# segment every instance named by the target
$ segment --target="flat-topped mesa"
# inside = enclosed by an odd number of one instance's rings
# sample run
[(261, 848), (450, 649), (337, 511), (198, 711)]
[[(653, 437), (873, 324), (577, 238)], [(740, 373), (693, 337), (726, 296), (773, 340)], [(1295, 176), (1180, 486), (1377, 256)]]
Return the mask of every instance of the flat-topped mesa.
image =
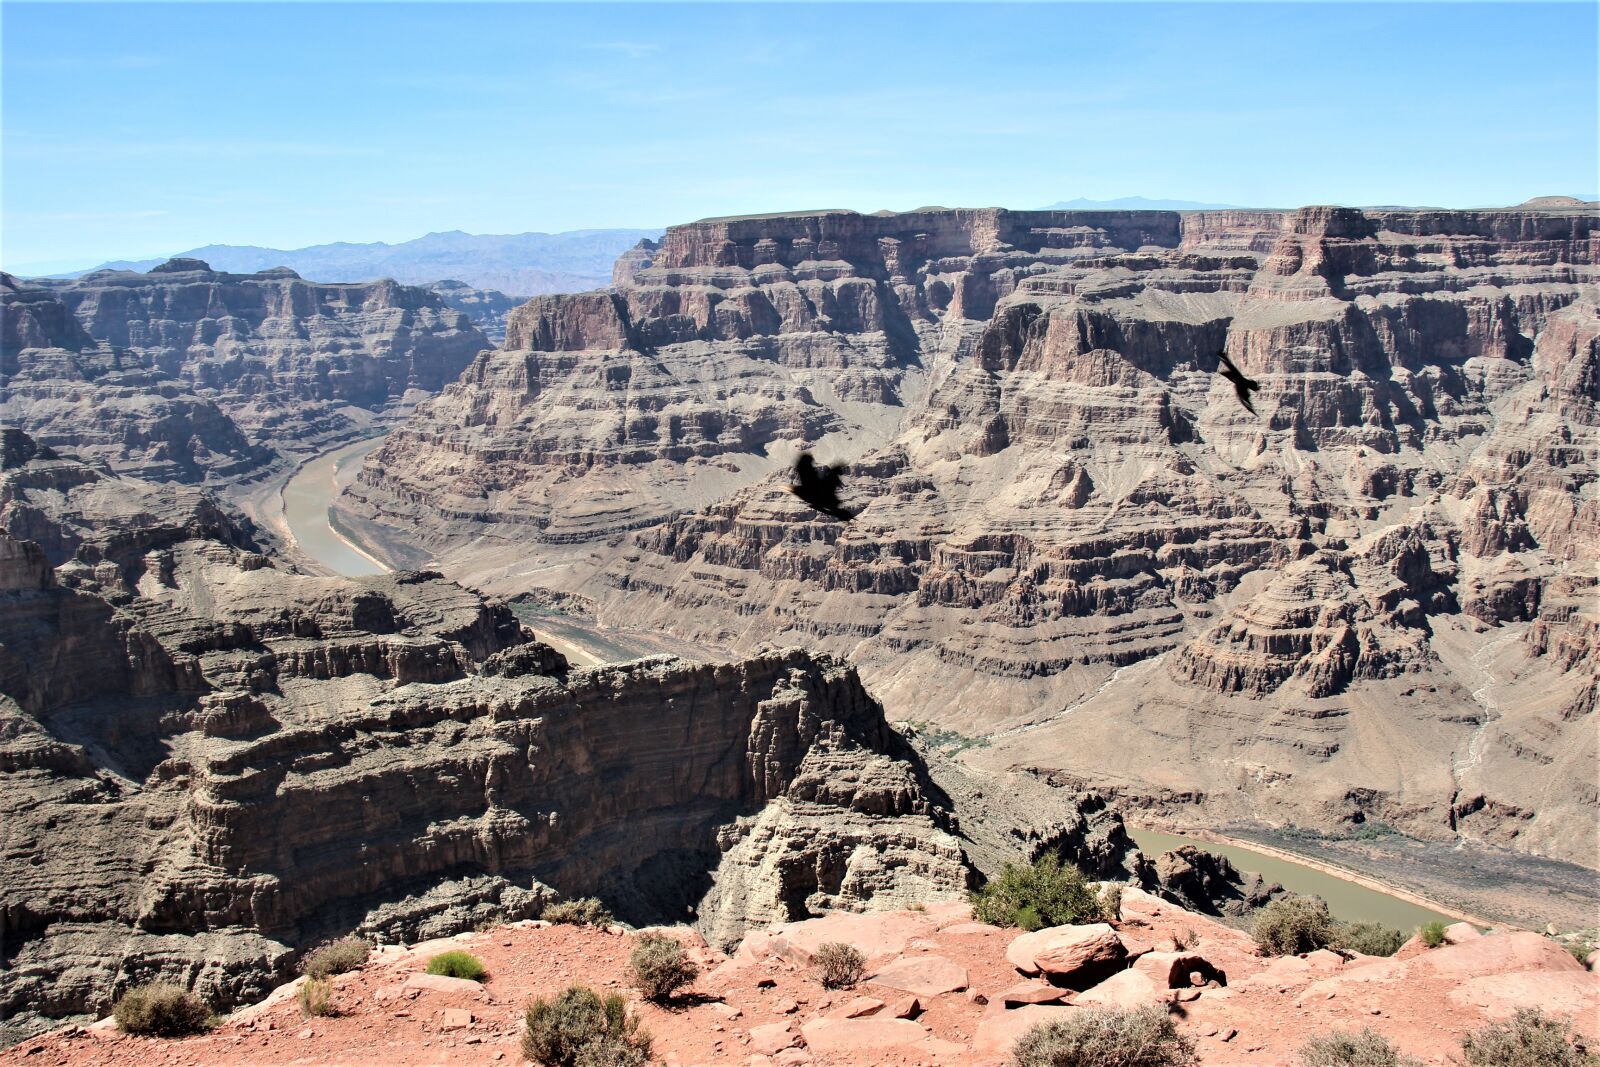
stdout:
[(1180, 216), (1175, 212), (1109, 211), (1016, 211), (1001, 208), (934, 210), (865, 215), (847, 210), (708, 219), (667, 229), (651, 265), (661, 269), (738, 266), (749, 269), (768, 264), (796, 267), (803, 263), (842, 261), (880, 264), (884, 277), (910, 277), (924, 260), (1014, 252), (1039, 253), (1049, 249), (1110, 247), (1133, 250), (1147, 246), (1176, 247), (1180, 239)]

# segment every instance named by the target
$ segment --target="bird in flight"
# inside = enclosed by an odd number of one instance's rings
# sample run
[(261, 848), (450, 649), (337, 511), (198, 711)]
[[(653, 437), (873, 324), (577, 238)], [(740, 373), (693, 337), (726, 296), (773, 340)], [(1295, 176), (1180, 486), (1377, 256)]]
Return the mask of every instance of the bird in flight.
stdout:
[(1259, 383), (1243, 375), (1227, 356), (1225, 352), (1219, 351), (1218, 356), (1219, 362), (1218, 371), (1233, 384), (1239, 401), (1252, 415), (1256, 414), (1249, 395), (1259, 389)]
[(818, 467), (810, 453), (806, 452), (798, 457), (795, 469), (796, 484), (790, 486), (790, 491), (818, 511), (845, 523), (854, 518), (858, 512), (849, 510), (841, 504), (838, 494), (841, 484), (841, 475), (848, 469), (844, 463)]

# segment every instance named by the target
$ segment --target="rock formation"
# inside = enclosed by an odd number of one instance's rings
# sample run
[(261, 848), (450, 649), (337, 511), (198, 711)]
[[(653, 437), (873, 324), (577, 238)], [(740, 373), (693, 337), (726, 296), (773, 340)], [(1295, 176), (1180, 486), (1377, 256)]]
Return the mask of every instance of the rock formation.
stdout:
[(100, 271), (74, 281), (20, 282), (4, 277), (5, 332), (2, 351), (8, 383), (0, 415), (41, 440), (105, 462), (121, 471), (160, 480), (229, 480), (270, 460), (270, 448), (302, 449), (349, 434), (409, 390), (436, 391), (456, 376), (488, 341), (462, 313), (452, 310), (435, 294), (389, 281), (347, 285), (309, 283), (283, 267), (245, 276), (215, 272), (199, 260), (175, 259), (146, 272)]
[[(1394, 211), (1319, 207), (1290, 212), (836, 212), (708, 221), (674, 228), (620, 262), (611, 291), (537, 299), (513, 315), (506, 340), (394, 434), (362, 476), (349, 510), (431, 547), (447, 571), (510, 595), (533, 582), (593, 599), (600, 621), (656, 628), (738, 652), (795, 642), (849, 656), (894, 718), (929, 720), (983, 742), (962, 757), (983, 770), (1032, 766), (1050, 781), (1089, 783), (1199, 823), (1255, 818), (1338, 831), (1373, 818), (1423, 837), (1503, 845), (1593, 865), (1595, 639), (1599, 229), (1590, 210)], [(788, 463), (800, 448), (853, 461), (846, 502), (866, 509), (849, 527), (822, 520), (785, 491)], [(1214, 373), (1219, 349), (1262, 385), (1253, 418)]]
[[(953, 806), (844, 663), (791, 650), (726, 664), (692, 664), (664, 657), (576, 670), (519, 624), (508, 609), (425, 572), (351, 580), (296, 575), (257, 552), (251, 531), (197, 488), (142, 484), (59, 457), (10, 430), (0, 491), (0, 858), (0, 1019), (13, 1037), (50, 1019), (103, 1011), (118, 991), (160, 975), (199, 989), (220, 1008), (255, 998), (286, 977), (296, 949), (352, 928), (386, 939), (452, 934), (486, 920), (534, 916), (556, 894), (599, 895), (632, 922), (695, 917), (718, 942), (736, 941), (748, 925), (803, 918), (825, 907), (858, 908), (962, 895), (976, 877)], [(1101, 864), (1124, 876), (1143, 861), (1112, 831)]]
[(507, 320), (511, 312), (520, 303), (517, 299), (495, 290), (476, 289), (458, 280), (448, 279), (431, 283), (425, 287), (440, 297), (447, 306), (464, 314), (489, 342), (498, 346), (505, 338)]

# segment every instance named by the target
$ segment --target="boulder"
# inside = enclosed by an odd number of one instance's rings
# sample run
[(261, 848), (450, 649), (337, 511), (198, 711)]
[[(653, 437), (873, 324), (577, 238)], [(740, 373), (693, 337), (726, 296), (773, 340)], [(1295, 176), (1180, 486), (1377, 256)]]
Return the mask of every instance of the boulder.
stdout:
[[(1163, 988), (1185, 988), (1215, 980), (1220, 985), (1226, 985), (1226, 974), (1202, 956), (1188, 952), (1150, 952), (1133, 961), (1132, 970), (1146, 975)], [(1201, 977), (1197, 984), (1192, 978), (1197, 974)]]
[(1006, 958), (1019, 970), (1028, 975), (1043, 973), (1049, 975), (1052, 981), (1082, 989), (1122, 967), (1128, 955), (1125, 945), (1114, 930), (1105, 922), (1049, 928), (1019, 936), (1007, 947)]
[(749, 1032), (751, 1043), (751, 1048), (760, 1053), (772, 1055), (797, 1044), (799, 1039), (787, 1023), (773, 1023), (752, 1027)]
[(1045, 1005), (1025, 1005), (1014, 1010), (985, 1013), (978, 1025), (972, 1041), (972, 1058), (978, 1061), (1008, 1058), (1015, 1043), (1022, 1034), (1038, 1024), (1070, 1017), (1077, 1010), (1073, 1007)]
[(1116, 974), (1075, 997), (1074, 1004), (1078, 1006), (1096, 1006), (1129, 1010), (1167, 1001), (1170, 997), (1170, 989), (1144, 972), (1130, 969)]
[(808, 1022), (801, 1027), (807, 1047), (817, 1055), (846, 1057), (848, 1062), (860, 1062), (861, 1053), (919, 1044), (929, 1036), (922, 1026), (908, 1020), (892, 1018), (871, 1017), (854, 1019), (821, 1018)]
[(998, 1004), (1002, 1010), (1014, 1009), (1025, 1005), (1038, 1004), (1060, 1004), (1066, 998), (1072, 996), (1071, 992), (1038, 980), (1030, 980), (1011, 987), (991, 999), (991, 1004)]

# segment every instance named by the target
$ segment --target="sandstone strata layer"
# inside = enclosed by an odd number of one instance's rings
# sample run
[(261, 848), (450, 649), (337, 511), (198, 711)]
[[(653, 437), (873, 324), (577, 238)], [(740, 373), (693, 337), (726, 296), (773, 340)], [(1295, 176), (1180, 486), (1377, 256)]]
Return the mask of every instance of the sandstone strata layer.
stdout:
[[(1261, 818), (1337, 831), (1374, 820), (1426, 837), (1509, 846), (1593, 865), (1596, 668), (1600, 333), (1595, 216), (1590, 210), (1373, 211), (1321, 207), (1289, 212), (920, 212), (872, 217), (840, 212), (707, 221), (675, 228), (619, 263), (612, 290), (532, 301), (514, 315), (506, 340), (392, 437), (363, 475), (352, 510), (431, 546), (449, 572), (510, 594), (540, 584), (590, 597), (601, 621), (653, 627), (736, 651), (797, 642), (849, 656), (895, 718), (934, 721), (969, 738), (965, 759), (987, 768), (1035, 766), (1056, 781), (1091, 782), (1198, 822)], [(786, 465), (801, 447), (853, 462), (846, 500), (866, 510), (848, 527), (823, 520), (786, 491)], [(1214, 372), (1219, 349), (1261, 384), (1253, 417)]]
[[(157, 976), (181, 981), (222, 1007), (256, 997), (286, 977), (298, 949), (352, 928), (388, 940), (450, 934), (487, 920), (530, 917), (555, 895), (599, 895), (632, 922), (694, 916), (718, 942), (736, 940), (749, 925), (804, 917), (824, 908), (860, 908), (962, 895), (977, 877), (957, 810), (843, 662), (790, 650), (717, 665), (661, 658), (576, 670), (519, 624), (508, 609), (425, 572), (349, 580), (291, 574), (257, 551), (251, 531), (196, 488), (145, 484), (59, 457), (12, 430), (0, 479), (0, 871), (0, 1017), (14, 1033), (56, 1018), (103, 1011), (117, 992)], [(1093, 860), (1121, 877), (1144, 867), (1117, 824), (1102, 831)], [(1076, 809), (1057, 796), (1053, 822), (1069, 824)]]
[(465, 314), (448, 306), (436, 293), (387, 281), (348, 285), (309, 283), (283, 267), (246, 275), (216, 272), (199, 260), (172, 260), (145, 273), (105, 270), (68, 282), (3, 280), (5, 331), (0, 353), (7, 381), (0, 416), (40, 440), (113, 465), (121, 471), (159, 480), (233, 480), (270, 460), (274, 446), (295, 451), (349, 434), (411, 390), (434, 392), (453, 379), (488, 342)]

